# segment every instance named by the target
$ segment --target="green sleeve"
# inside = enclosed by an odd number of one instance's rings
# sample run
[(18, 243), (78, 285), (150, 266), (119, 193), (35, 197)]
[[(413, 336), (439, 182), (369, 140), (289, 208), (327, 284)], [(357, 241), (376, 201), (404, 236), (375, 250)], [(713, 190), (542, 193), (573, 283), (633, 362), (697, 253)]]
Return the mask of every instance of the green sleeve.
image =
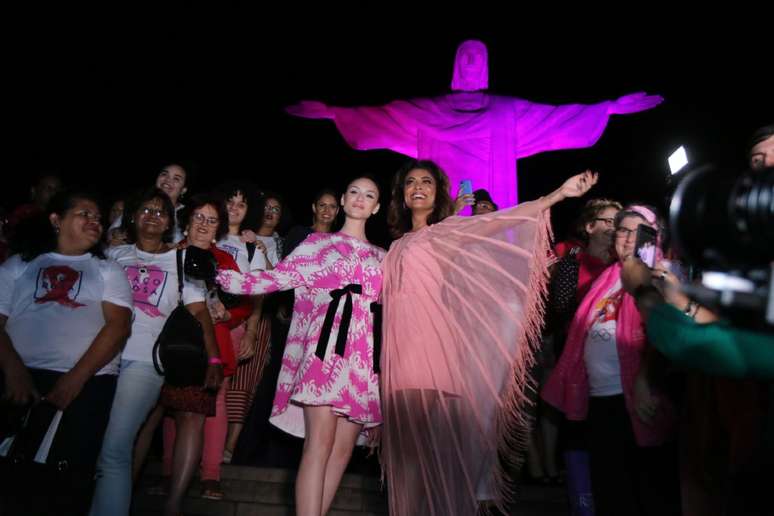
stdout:
[(774, 378), (774, 335), (749, 331), (730, 327), (727, 323), (697, 324), (671, 305), (660, 304), (651, 311), (647, 324), (647, 332), (649, 340), (654, 346), (671, 360), (688, 368), (699, 369), (707, 373), (740, 378), (754, 378), (769, 379)]

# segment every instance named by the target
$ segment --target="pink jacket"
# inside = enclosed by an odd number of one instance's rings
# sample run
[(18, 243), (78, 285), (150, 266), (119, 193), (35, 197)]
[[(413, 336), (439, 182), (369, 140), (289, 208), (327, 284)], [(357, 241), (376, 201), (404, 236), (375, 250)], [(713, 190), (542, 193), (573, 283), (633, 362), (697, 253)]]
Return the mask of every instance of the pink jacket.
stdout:
[[(542, 398), (563, 412), (569, 420), (586, 420), (588, 409), (590, 388), (584, 358), (586, 336), (593, 321), (593, 308), (596, 302), (605, 295), (620, 277), (621, 265), (617, 261), (605, 270), (594, 283), (580, 305), (570, 326), (566, 344), (558, 363), (541, 393)], [(660, 399), (659, 409), (653, 422), (649, 425), (640, 420), (635, 411), (634, 396), (634, 385), (646, 345), (644, 327), (633, 298), (629, 294), (624, 294), (617, 316), (616, 343), (620, 364), (623, 392), (637, 444), (641, 446), (654, 446), (664, 443), (673, 431), (675, 420), (675, 408), (665, 396), (655, 393)]]

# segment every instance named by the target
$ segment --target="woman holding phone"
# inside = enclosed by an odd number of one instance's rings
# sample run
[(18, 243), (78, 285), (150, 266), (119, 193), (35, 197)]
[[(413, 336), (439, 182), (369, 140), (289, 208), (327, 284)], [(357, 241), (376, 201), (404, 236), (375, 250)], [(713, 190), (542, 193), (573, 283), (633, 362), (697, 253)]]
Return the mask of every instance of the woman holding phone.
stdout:
[(615, 250), (618, 259), (597, 278), (582, 301), (570, 326), (564, 351), (541, 394), (546, 401), (560, 410), (571, 420), (588, 420), (591, 481), (596, 514), (600, 516), (627, 514), (679, 514), (679, 488), (676, 453), (670, 442), (674, 434), (675, 408), (663, 392), (654, 382), (656, 358), (645, 337), (644, 327), (633, 298), (623, 290), (620, 277), (623, 262), (635, 254), (637, 229), (644, 225), (660, 235), (657, 215), (654, 209), (641, 205), (630, 205), (615, 216)]

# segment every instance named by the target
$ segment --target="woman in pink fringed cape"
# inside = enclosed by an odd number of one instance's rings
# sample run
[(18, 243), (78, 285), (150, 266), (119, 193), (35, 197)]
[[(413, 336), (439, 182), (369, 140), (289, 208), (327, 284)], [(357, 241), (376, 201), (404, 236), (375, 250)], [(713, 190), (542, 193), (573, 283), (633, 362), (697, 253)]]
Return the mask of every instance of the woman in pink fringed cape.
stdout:
[(448, 178), (433, 161), (411, 161), (394, 178), (388, 222), (396, 238), (383, 263), (384, 343), (382, 358), (382, 394), (384, 423), (382, 456), (391, 515), (470, 515), (491, 504), (503, 508), (511, 493), (504, 465), (514, 462), (525, 443), (529, 424), (524, 408), (529, 368), (542, 323), (550, 244), (549, 206), (565, 198), (583, 195), (596, 181), (596, 175), (589, 172), (573, 177), (549, 196), (498, 212), (471, 217), (453, 217)]

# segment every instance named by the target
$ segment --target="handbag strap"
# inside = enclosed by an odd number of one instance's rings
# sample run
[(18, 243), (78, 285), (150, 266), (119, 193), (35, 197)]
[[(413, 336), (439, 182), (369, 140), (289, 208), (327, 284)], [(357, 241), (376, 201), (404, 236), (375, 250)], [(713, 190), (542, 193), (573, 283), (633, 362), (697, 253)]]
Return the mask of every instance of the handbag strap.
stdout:
[(176, 262), (177, 270), (178, 286), (179, 296), (178, 305), (183, 305), (183, 294), (184, 282), (183, 259), (183, 249), (176, 249)]

